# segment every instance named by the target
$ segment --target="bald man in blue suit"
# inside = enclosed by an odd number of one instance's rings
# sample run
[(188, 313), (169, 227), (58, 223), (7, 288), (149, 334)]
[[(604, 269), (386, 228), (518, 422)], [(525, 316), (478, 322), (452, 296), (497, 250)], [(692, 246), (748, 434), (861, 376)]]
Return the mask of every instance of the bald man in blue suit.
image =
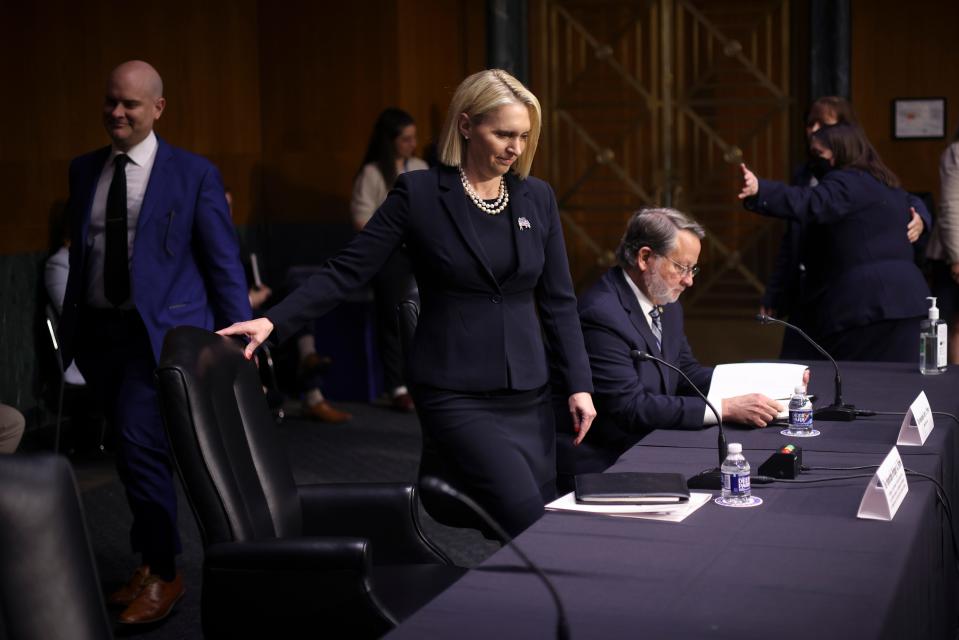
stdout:
[(219, 172), (208, 160), (168, 145), (152, 131), (165, 107), (161, 78), (153, 67), (142, 61), (129, 61), (112, 70), (107, 85), (102, 119), (113, 144), (75, 159), (69, 168), (70, 196), (68, 211), (72, 235), (69, 275), (60, 330), (64, 362), (75, 359), (118, 434), (117, 468), (133, 515), (130, 543), (143, 560), (128, 583), (109, 598), (111, 604), (124, 607), (119, 622), (131, 624), (155, 622), (167, 616), (185, 591), (174, 560), (181, 547), (176, 527), (176, 500), (170, 456), (161, 418), (153, 374), (166, 331), (178, 325), (191, 325), (209, 329), (252, 317), (244, 274)]

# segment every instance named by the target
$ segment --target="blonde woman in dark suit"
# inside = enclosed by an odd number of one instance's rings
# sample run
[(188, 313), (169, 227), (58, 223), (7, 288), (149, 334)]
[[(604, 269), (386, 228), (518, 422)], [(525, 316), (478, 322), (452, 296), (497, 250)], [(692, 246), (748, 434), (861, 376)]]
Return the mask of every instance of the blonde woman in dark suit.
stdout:
[(423, 427), (448, 464), (454, 483), (497, 518), (513, 536), (534, 523), (555, 491), (555, 435), (547, 385), (549, 365), (553, 365), (567, 398), (578, 443), (586, 434), (595, 415), (589, 365), (583, 341), (555, 197), (548, 184), (529, 175), (540, 132), (541, 112), (538, 100), (518, 81), (503, 70), (487, 70), (465, 78), (454, 94), (439, 143), (440, 167), (399, 176), (391, 193), (356, 239), (318, 274), (259, 319), (233, 325), (219, 333), (248, 336), (247, 357), (273, 332), (282, 340), (304, 322), (330, 310), (350, 292), (368, 282), (398, 246), (407, 244), (423, 306), (408, 362), (411, 389)]

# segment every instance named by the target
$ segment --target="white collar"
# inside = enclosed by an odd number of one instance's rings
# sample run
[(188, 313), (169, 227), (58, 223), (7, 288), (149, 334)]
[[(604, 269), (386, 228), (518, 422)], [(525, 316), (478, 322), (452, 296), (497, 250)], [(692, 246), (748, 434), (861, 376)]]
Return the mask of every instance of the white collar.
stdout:
[[(143, 167), (150, 159), (154, 154), (158, 146), (158, 141), (154, 131), (151, 130), (148, 136), (143, 140), (125, 153), (132, 162), (138, 166)], [(116, 156), (124, 153), (113, 145), (108, 161), (112, 162)]]
[(628, 286), (635, 296), (643, 312), (644, 316), (649, 323), (649, 314), (654, 309), (654, 305), (649, 299), (639, 288), (629, 275), (625, 269), (621, 271)]

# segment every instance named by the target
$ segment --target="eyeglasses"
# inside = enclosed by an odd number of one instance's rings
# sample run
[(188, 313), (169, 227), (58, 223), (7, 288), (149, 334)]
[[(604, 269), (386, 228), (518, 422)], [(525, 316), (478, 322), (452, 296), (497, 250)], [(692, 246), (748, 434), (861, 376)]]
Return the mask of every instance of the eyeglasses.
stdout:
[(684, 265), (663, 254), (656, 254), (667, 259), (674, 265), (675, 269), (681, 277), (689, 276), (694, 277), (698, 275), (701, 269), (701, 268), (698, 264), (690, 266)]

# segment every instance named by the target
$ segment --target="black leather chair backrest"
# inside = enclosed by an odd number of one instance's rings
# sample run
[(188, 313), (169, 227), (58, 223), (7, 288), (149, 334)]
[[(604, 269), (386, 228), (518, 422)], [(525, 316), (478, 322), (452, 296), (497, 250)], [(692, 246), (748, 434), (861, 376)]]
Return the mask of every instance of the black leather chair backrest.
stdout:
[(256, 540), (300, 536), (302, 529), (302, 510), (288, 461), (275, 432), (276, 426), (266, 402), (255, 365), (245, 359), (240, 342), (194, 327), (179, 327), (170, 331), (165, 338), (157, 375), (161, 410), (180, 476), (198, 521), (205, 546), (219, 542)]
[(74, 476), (66, 459), (52, 455), (16, 455), (0, 455), (0, 637), (12, 640), (47, 640), (53, 638), (87, 640), (112, 638), (111, 626), (107, 616)]

